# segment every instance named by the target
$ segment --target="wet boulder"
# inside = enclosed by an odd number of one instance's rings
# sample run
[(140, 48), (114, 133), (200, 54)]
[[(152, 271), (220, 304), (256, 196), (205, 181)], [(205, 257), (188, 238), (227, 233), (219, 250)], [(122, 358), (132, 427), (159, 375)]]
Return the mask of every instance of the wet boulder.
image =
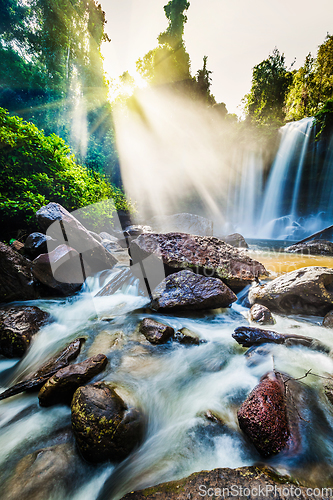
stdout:
[(66, 366), (80, 354), (81, 347), (85, 340), (84, 338), (78, 338), (71, 343), (48, 360), (34, 372), (27, 375), (19, 382), (0, 394), (0, 400), (19, 394), (25, 391), (32, 391), (39, 390), (49, 378), (62, 368)]
[(48, 241), (54, 244), (55, 240), (49, 236), (39, 232), (34, 232), (29, 235), (25, 241), (24, 246), (24, 251), (31, 259), (35, 259), (37, 257), (41, 254), (47, 253), (48, 249), (47, 244)]
[(71, 406), (72, 418), (72, 427), (78, 447), (82, 455), (87, 461), (96, 463), (108, 460), (119, 461), (127, 457), (142, 440), (144, 431), (144, 420), (141, 412), (137, 408), (128, 407), (114, 389), (101, 382), (78, 388), (74, 394)]
[(219, 238), (198, 236), (181, 233), (171, 233), (163, 234), (150, 233), (141, 235), (131, 243), (131, 254), (135, 255), (143, 260), (153, 254), (159, 257), (162, 261), (167, 274), (175, 273), (185, 269), (190, 269), (198, 274), (211, 277), (219, 278), (233, 290), (238, 290), (250, 283), (259, 276), (266, 276), (268, 273), (262, 264), (252, 259), (242, 251), (227, 244)]
[(288, 423), (284, 382), (272, 372), (263, 378), (246, 399), (238, 411), (237, 415), (240, 428), (253, 444), (258, 451), (264, 458), (279, 453), (282, 449), (286, 447), (290, 434), (290, 429)]
[(325, 316), (323, 319), (322, 327), (323, 326), (327, 328), (333, 328), (333, 311), (329, 311)]
[(225, 308), (237, 300), (237, 298), (233, 291), (219, 279), (215, 278), (207, 278), (187, 270), (184, 270), (170, 275), (166, 278), (157, 286), (153, 292), (152, 308), (156, 310), (189, 310), (208, 309)]
[(178, 341), (180, 344), (189, 345), (199, 345), (201, 340), (199, 335), (192, 331), (187, 328), (182, 328), (176, 332), (174, 336), (174, 340)]
[(241, 234), (237, 233), (234, 233), (220, 238), (226, 243), (234, 247), (241, 248), (248, 248), (248, 245), (244, 238)]
[(0, 310), (0, 354), (10, 358), (15, 357), (22, 357), (25, 353), (29, 346), (32, 338), (47, 321), (49, 317), (49, 314), (34, 306), (28, 306), (24, 307), (17, 306), (13, 307), (7, 308)]
[(1, 242), (0, 243), (0, 302), (8, 302), (18, 300), (31, 300), (37, 298), (36, 285), (31, 269), (31, 262), (10, 247)]
[(66, 245), (59, 245), (52, 251), (48, 253), (39, 255), (32, 263), (32, 271), (34, 276), (37, 280), (58, 293), (65, 296), (73, 294), (79, 290), (85, 279), (85, 275), (83, 272), (79, 253), (72, 248)]
[(305, 267), (285, 274), (264, 285), (260, 285), (252, 286), (249, 292), (249, 301), (251, 305), (256, 303), (264, 305), (273, 311), (279, 312), (283, 314), (293, 314), (324, 315), (333, 308), (333, 269), (322, 267), (312, 266), (314, 267)]
[(158, 322), (150, 318), (144, 318), (141, 322), (139, 326), (139, 332), (143, 334), (150, 343), (155, 344), (161, 344), (165, 343), (169, 340), (174, 336), (174, 329), (171, 327)]
[(43, 231), (60, 243), (66, 244), (76, 250), (82, 256), (84, 267), (88, 266), (84, 274), (87, 276), (102, 270), (111, 268), (118, 262), (103, 246), (81, 223), (78, 219), (77, 219), (58, 203), (50, 203), (44, 206), (36, 212), (37, 221)]
[(17, 240), (13, 240), (15, 241), (11, 241), (10, 244), (11, 248), (17, 252), (22, 255), (24, 254), (24, 244), (21, 242)]
[(323, 379), (323, 387), (324, 393), (331, 404), (333, 405), (333, 377), (329, 376), (325, 379)]
[(107, 362), (107, 357), (101, 353), (80, 363), (66, 366), (58, 371), (51, 377), (47, 381), (40, 390), (38, 396), (40, 405), (45, 407), (57, 404), (65, 404), (70, 405), (73, 395), (77, 388), (84, 385), (106, 368)]
[[(189, 476), (175, 481), (164, 483), (141, 490), (128, 493), (120, 500), (184, 500), (221, 499), (234, 498), (238, 500), (257, 500), (262, 497), (268, 500), (284, 500), (295, 497), (304, 500), (309, 500), (307, 488), (298, 484), (294, 485), (291, 477), (280, 475), (277, 470), (262, 465), (260, 466), (241, 467), (236, 469), (226, 468), (220, 468), (209, 471), (196, 472)], [(106, 482), (101, 494), (107, 496), (109, 486)], [(324, 494), (315, 497), (319, 500), (326, 498)], [(260, 496), (257, 492), (262, 492)]]
[(285, 249), (285, 252), (294, 253), (306, 254), (313, 255), (322, 255), (333, 256), (333, 243), (329, 241), (323, 240), (313, 240), (303, 243), (298, 243), (294, 245), (290, 246)]
[(275, 321), (270, 310), (266, 307), (260, 304), (254, 304), (251, 308), (249, 314), (251, 323), (252, 322), (259, 323), (259, 324), (264, 325), (272, 325), (276, 322)]
[(17, 464), (12, 474), (4, 485), (0, 494), (2, 500), (45, 500), (48, 498), (65, 498), (67, 494), (72, 488), (79, 472), (78, 459), (71, 444), (65, 443), (37, 450), (21, 459)]

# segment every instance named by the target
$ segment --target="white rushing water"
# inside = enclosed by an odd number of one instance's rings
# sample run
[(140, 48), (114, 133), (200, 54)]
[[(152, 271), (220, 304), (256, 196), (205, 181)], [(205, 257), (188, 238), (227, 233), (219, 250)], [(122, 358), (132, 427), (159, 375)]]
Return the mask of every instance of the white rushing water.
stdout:
[[(51, 313), (55, 321), (40, 330), (25, 358), (14, 367), (4, 360), (0, 362), (0, 375), (4, 381), (3, 389), (78, 336), (87, 338), (78, 361), (98, 352), (107, 353), (109, 365), (105, 373), (97, 378), (114, 383), (143, 411), (147, 420), (146, 434), (142, 445), (120, 464), (103, 464), (92, 467), (79, 458), (74, 447), (72, 453), (73, 463), (79, 459), (79, 470), (83, 471), (67, 490), (59, 492), (55, 489), (49, 499), (73, 500), (118, 499), (128, 491), (186, 476), (195, 471), (224, 467), (235, 467), (252, 464), (262, 460), (240, 432), (237, 423), (237, 409), (262, 376), (274, 368), (295, 377), (301, 377), (311, 368), (318, 376), (333, 372), (333, 360), (327, 355), (301, 347), (270, 346), (269, 353), (248, 358), (243, 355), (245, 351), (231, 338), (235, 327), (248, 324), (248, 310), (240, 303), (233, 304), (232, 308), (185, 315), (152, 314), (144, 309), (148, 300), (139, 295), (136, 286), (125, 286), (112, 297), (93, 297), (102, 284), (97, 279), (91, 280), (80, 295), (64, 300), (36, 301), (30, 302)], [(18, 395), (0, 403), (0, 465), (4, 479), (11, 474), (19, 460), (28, 454), (45, 447), (57, 445), (61, 436), (70, 430), (70, 408), (61, 405), (45, 408), (39, 407), (36, 393)], [(186, 327), (196, 332), (205, 343), (195, 346), (185, 347), (175, 342), (153, 347), (134, 332), (141, 319), (148, 316), (177, 329)], [(277, 323), (271, 329), (285, 333), (296, 333), (317, 338), (333, 349), (333, 339), (330, 331), (320, 326), (318, 318), (289, 318), (276, 316)], [(311, 459), (314, 463), (323, 461), (333, 466), (333, 442), (331, 437), (333, 426), (333, 413), (319, 395), (314, 398), (326, 423), (325, 428), (316, 428), (316, 452)], [(299, 462), (283, 456), (265, 461), (285, 471), (297, 474), (306, 461), (303, 453)], [(220, 426), (208, 421), (203, 415), (209, 409), (222, 419), (224, 425)], [(308, 376), (304, 381), (310, 388), (316, 389), (320, 383), (320, 378)], [(309, 443), (305, 455), (312, 454), (314, 445)], [(119, 338), (112, 348), (111, 338)]]

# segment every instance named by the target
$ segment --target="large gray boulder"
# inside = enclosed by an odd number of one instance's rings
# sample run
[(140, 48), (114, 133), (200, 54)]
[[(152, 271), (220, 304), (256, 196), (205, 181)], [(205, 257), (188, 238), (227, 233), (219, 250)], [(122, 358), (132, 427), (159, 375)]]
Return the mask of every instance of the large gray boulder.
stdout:
[(15, 357), (22, 357), (25, 353), (30, 345), (32, 338), (45, 323), (49, 317), (49, 313), (43, 311), (35, 306), (28, 306), (24, 307), (18, 306), (14, 306), (0, 310), (0, 354), (10, 358)]
[(223, 308), (227, 307), (237, 300), (237, 297), (231, 289), (220, 280), (216, 278), (207, 278), (187, 270), (184, 270), (170, 275), (157, 286), (153, 292), (152, 308), (156, 310), (189, 310), (210, 309)]
[(194, 214), (184, 213), (177, 214), (156, 216), (150, 221), (154, 231), (161, 233), (178, 232), (186, 233), (194, 235), (207, 236), (213, 236), (213, 221)]
[(227, 284), (232, 290), (238, 290), (250, 283), (259, 276), (266, 276), (268, 274), (264, 266), (260, 263), (250, 258), (246, 253), (227, 244), (219, 238), (211, 237), (205, 237), (180, 233), (176, 233), (160, 234), (153, 233), (149, 234), (143, 234), (131, 243), (131, 255), (136, 257), (136, 260), (148, 258), (152, 254), (157, 256), (162, 260), (167, 274), (175, 273), (184, 269), (189, 269), (205, 276), (219, 278)]
[(291, 314), (324, 315), (333, 308), (333, 269), (313, 266), (314, 267), (305, 267), (285, 274), (264, 285), (253, 286), (250, 290), (248, 299), (251, 305), (258, 303), (263, 305), (274, 311), (286, 314)]
[(18, 300), (31, 300), (37, 298), (36, 283), (32, 274), (30, 261), (15, 251), (15, 250), (1, 242), (0, 243), (0, 302), (8, 302)]
[(127, 406), (114, 389), (101, 382), (78, 388), (74, 394), (71, 406), (72, 416), (72, 427), (78, 447), (83, 457), (89, 462), (120, 461), (130, 454), (133, 449), (142, 441), (144, 429), (144, 420), (140, 411)]
[[(89, 273), (95, 273), (102, 270), (111, 268), (118, 262), (89, 231), (77, 219), (58, 203), (50, 203), (44, 206), (36, 212), (37, 221), (41, 229), (58, 242), (65, 244), (75, 249), (78, 253), (82, 255), (83, 262), (88, 264), (89, 268)], [(54, 249), (54, 245), (48, 244), (49, 251)], [(84, 274), (88, 275), (87, 270)]]

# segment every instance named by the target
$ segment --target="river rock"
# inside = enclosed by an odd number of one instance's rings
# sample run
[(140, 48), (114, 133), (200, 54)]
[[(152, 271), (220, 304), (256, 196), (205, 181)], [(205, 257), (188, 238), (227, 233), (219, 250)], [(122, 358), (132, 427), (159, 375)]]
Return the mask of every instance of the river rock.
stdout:
[(251, 308), (249, 313), (250, 319), (250, 321), (258, 323), (264, 325), (272, 325), (276, 322), (275, 321), (270, 310), (266, 307), (260, 304), (254, 304)]
[(65, 443), (46, 448), (40, 449), (26, 456), (19, 461), (12, 475), (5, 484), (1, 493), (1, 500), (44, 500), (54, 498), (65, 498), (71, 483), (74, 483), (78, 473), (78, 461), (74, 453), (73, 447), (70, 443)]
[(323, 319), (323, 321), (322, 325), (325, 327), (329, 328), (333, 328), (333, 311), (331, 311), (327, 313)]
[(25, 391), (39, 390), (49, 378), (62, 368), (66, 366), (79, 355), (82, 345), (85, 340), (84, 338), (80, 338), (70, 343), (70, 344), (44, 363), (38, 370), (25, 376), (22, 381), (9, 388), (0, 394), (0, 400), (2, 400)]
[(219, 238), (198, 236), (181, 233), (177, 233), (159, 234), (154, 233), (150, 234), (143, 234), (131, 243), (131, 254), (136, 255), (136, 260), (148, 258), (152, 253), (162, 259), (167, 274), (175, 273), (183, 269), (189, 269), (207, 277), (214, 277), (219, 278), (225, 282), (230, 288), (238, 290), (250, 283), (259, 276), (265, 276), (268, 274), (263, 265), (247, 256), (245, 253), (227, 244)]
[(200, 343), (200, 336), (194, 332), (184, 327), (177, 331), (174, 336), (174, 340), (175, 340), (182, 344), (189, 345), (199, 345)]
[(227, 287), (222, 281), (216, 278), (207, 278), (187, 270), (184, 270), (170, 275), (166, 278), (157, 286), (153, 292), (152, 308), (156, 310), (191, 310), (225, 308), (238, 299), (232, 290)]
[(40, 255), (40, 254), (47, 253), (48, 250), (47, 245), (48, 240), (54, 244), (55, 240), (49, 236), (39, 232), (34, 232), (29, 235), (25, 241), (24, 246), (24, 250), (27, 255), (32, 259), (34, 259)]
[(71, 406), (72, 416), (72, 426), (78, 447), (83, 457), (90, 462), (119, 461), (127, 457), (131, 452), (142, 440), (144, 431), (144, 421), (141, 412), (134, 408), (129, 408), (113, 389), (101, 382), (78, 388), (74, 394)]
[(110, 253), (106, 251), (102, 244), (72, 215), (58, 203), (50, 203), (37, 211), (36, 215), (37, 221), (43, 231), (47, 231), (47, 234), (59, 242), (66, 243), (68, 246), (73, 248), (82, 255), (84, 265), (88, 264), (88, 268), (85, 272), (85, 275), (93, 274), (102, 270), (111, 268), (118, 262)]
[(213, 236), (213, 221), (207, 219), (198, 215), (186, 213), (180, 213), (171, 215), (157, 216), (153, 217), (151, 223), (153, 227), (154, 231), (161, 233), (178, 232), (203, 236)]
[(17, 252), (22, 255), (24, 254), (24, 244), (21, 242), (17, 240), (13, 240), (15, 241), (11, 241), (10, 244), (11, 248), (12, 248)]
[(325, 379), (321, 379), (324, 381), (323, 384), (324, 393), (332, 405), (333, 405), (333, 377), (328, 377)]
[[(295, 485), (290, 477), (281, 475), (275, 470), (266, 466), (252, 466), (233, 469), (227, 468), (221, 468), (210, 471), (205, 471), (197, 472), (185, 478), (178, 480), (161, 484), (139, 491), (131, 492), (126, 495), (120, 500), (201, 500), (204, 498), (225, 500), (229, 498), (234, 498), (238, 500), (258, 500), (258, 498), (264, 498), (268, 500), (284, 500), (298, 497), (301, 500), (309, 500), (309, 496), (307, 492), (307, 488), (299, 485)], [(319, 500), (326, 500), (327, 496), (319, 494), (319, 496), (313, 497)], [(107, 484), (102, 491), (106, 496), (108, 486)]]
[(39, 255), (32, 263), (32, 271), (35, 278), (40, 282), (64, 296), (71, 295), (78, 291), (85, 279), (85, 276), (82, 270), (80, 256), (78, 252), (72, 248), (66, 245), (59, 245), (54, 250), (49, 253)]
[(324, 255), (333, 256), (333, 243), (329, 241), (323, 240), (313, 240), (303, 243), (298, 243), (294, 245), (290, 246), (285, 249), (285, 252), (294, 253), (308, 254), (313, 255)]
[(250, 304), (259, 303), (269, 308), (273, 311), (279, 312), (285, 314), (325, 315), (329, 310), (333, 309), (333, 269), (323, 267), (309, 266), (285, 274), (264, 285), (253, 286), (249, 292), (249, 300)]
[(102, 354), (98, 354), (80, 363), (66, 366), (58, 371), (50, 378), (47, 381), (40, 390), (38, 396), (40, 405), (46, 407), (58, 404), (66, 404), (70, 405), (73, 395), (77, 388), (84, 385), (94, 377), (105, 369), (108, 361), (106, 356)]
[(32, 338), (45, 323), (49, 317), (49, 314), (34, 306), (28, 306), (24, 307), (16, 306), (0, 310), (0, 354), (10, 358), (15, 357), (22, 357), (25, 353), (29, 346)]
[(285, 394), (285, 388), (281, 378), (277, 378), (275, 374), (271, 372), (264, 377), (256, 387), (255, 387), (239, 409), (237, 415), (240, 428), (254, 445), (258, 451), (264, 458), (279, 453), (287, 444), (290, 433), (287, 416), (287, 410)]
[(8, 302), (18, 300), (34, 300), (37, 296), (35, 282), (31, 269), (31, 262), (10, 247), (1, 242), (0, 243), (0, 302)]
[(161, 344), (165, 343), (173, 337), (175, 332), (173, 328), (167, 325), (158, 322), (150, 318), (144, 318), (141, 322), (139, 326), (139, 332), (143, 334), (150, 343), (155, 344)]
[(220, 238), (226, 243), (232, 246), (239, 248), (248, 248), (248, 245), (244, 238), (241, 234), (237, 233), (234, 233)]

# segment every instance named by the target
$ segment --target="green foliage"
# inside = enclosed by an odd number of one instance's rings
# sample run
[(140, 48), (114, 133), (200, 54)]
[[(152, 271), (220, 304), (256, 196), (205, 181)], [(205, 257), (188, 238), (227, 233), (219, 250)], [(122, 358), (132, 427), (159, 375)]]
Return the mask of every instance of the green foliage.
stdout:
[(332, 99), (328, 99), (319, 112), (315, 116), (315, 124), (318, 130), (316, 137), (318, 138), (327, 131), (332, 131), (333, 127), (333, 97)]
[(289, 120), (298, 120), (309, 116), (313, 116), (321, 110), (327, 101), (333, 98), (333, 36), (328, 34), (323, 43), (319, 46), (316, 58), (312, 58), (310, 53), (306, 58), (304, 65), (298, 71), (294, 73), (293, 80), (286, 98), (286, 108), (287, 114), (286, 118)]
[(275, 48), (272, 55), (253, 68), (252, 83), (250, 92), (244, 97), (245, 111), (249, 120), (254, 123), (261, 125), (269, 123), (273, 123), (278, 126), (282, 123), (285, 117), (284, 105), (285, 97), (292, 80), (292, 73), (287, 70), (285, 63), (285, 56), (279, 52), (277, 48)]
[(35, 212), (42, 206), (51, 201), (60, 203), (70, 211), (104, 200), (112, 198), (117, 209), (128, 210), (133, 210), (132, 206), (128, 203), (122, 191), (108, 183), (103, 176), (76, 163), (74, 155), (70, 155), (70, 149), (61, 138), (53, 134), (47, 136), (34, 125), (24, 121), (20, 118), (10, 116), (4, 109), (0, 108), (0, 219), (2, 227), (9, 226), (13, 230), (33, 224)]
[(207, 104), (212, 105), (216, 104), (215, 97), (210, 93), (211, 81), (211, 77), (212, 71), (207, 69), (207, 62), (208, 56), (203, 56), (203, 68), (197, 71), (196, 77), (198, 92), (199, 94)]

